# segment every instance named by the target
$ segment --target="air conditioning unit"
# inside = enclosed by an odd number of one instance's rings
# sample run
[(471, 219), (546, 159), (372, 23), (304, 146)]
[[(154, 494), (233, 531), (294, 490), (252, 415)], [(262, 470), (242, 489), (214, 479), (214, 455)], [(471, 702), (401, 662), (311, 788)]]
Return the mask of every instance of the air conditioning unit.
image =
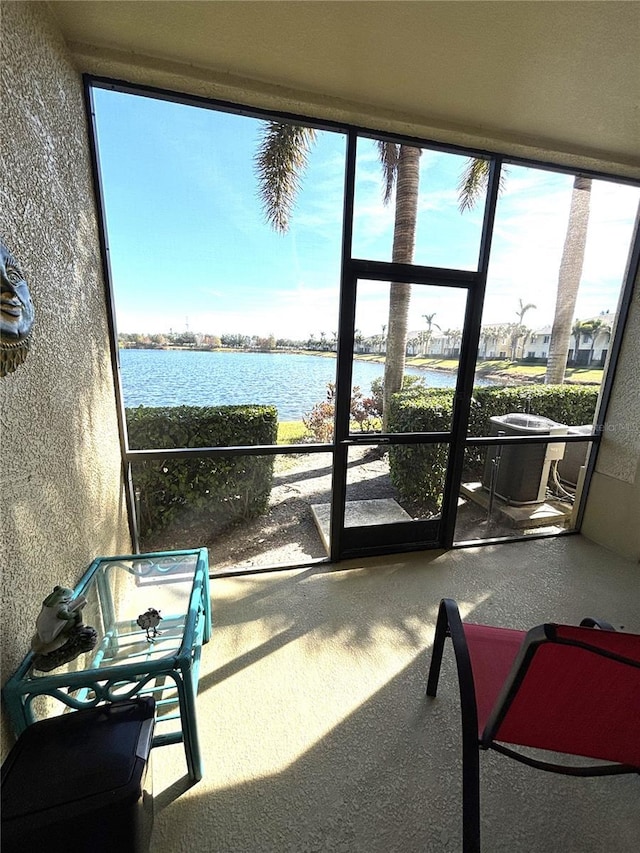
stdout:
[[(545, 501), (548, 477), (552, 461), (562, 459), (564, 455), (565, 445), (560, 443), (545, 443), (514, 446), (506, 445), (501, 447), (493, 446), (489, 448), (485, 463), (482, 481), (483, 487), (489, 491), (493, 488), (495, 494), (511, 505), (521, 505), (541, 503)], [(543, 417), (521, 413), (512, 413), (501, 416), (490, 417), (490, 436), (497, 436), (501, 434), (508, 436), (545, 435), (566, 435), (568, 427)]]

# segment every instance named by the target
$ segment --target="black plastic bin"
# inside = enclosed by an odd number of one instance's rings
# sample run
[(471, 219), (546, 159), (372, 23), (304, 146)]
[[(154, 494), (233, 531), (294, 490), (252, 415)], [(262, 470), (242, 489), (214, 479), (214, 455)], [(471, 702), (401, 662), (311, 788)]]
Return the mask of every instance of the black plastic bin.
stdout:
[(29, 851), (45, 851), (53, 853), (148, 853), (153, 822), (153, 799), (151, 789), (151, 773), (147, 772), (154, 725), (155, 704), (153, 698), (145, 697), (71, 712), (34, 723), (21, 734), (2, 767), (2, 853), (25, 853)]

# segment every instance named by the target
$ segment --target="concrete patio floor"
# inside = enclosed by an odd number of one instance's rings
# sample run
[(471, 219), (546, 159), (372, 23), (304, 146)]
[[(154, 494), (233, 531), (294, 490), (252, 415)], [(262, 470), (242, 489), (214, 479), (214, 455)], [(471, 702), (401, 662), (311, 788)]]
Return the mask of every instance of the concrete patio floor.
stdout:
[[(153, 776), (156, 807), (153, 853), (303, 853), (322, 850), (361, 853), (435, 853), (461, 850), (459, 705), (451, 649), (447, 649), (437, 700), (425, 700), (426, 673), (438, 602), (443, 595), (457, 599), (464, 614), (476, 621), (527, 628), (544, 621), (575, 621), (589, 614), (640, 633), (640, 565), (620, 558), (576, 535), (474, 548), (347, 561), (337, 565), (212, 580), (213, 638), (203, 650), (198, 707), (205, 773), (204, 780), (190, 787), (180, 744), (153, 750)], [(640, 776), (576, 780), (542, 773), (496, 755), (481, 756), (483, 848), (486, 853), (589, 853), (606, 849), (627, 853), (637, 850), (640, 833)]]

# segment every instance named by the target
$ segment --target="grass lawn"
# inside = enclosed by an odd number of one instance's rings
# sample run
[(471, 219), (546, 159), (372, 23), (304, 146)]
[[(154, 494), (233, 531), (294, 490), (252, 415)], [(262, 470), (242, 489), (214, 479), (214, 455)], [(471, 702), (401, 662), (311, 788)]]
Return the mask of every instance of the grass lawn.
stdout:
[[(514, 364), (507, 361), (495, 361), (491, 362), (479, 362), (478, 367), (479, 372), (485, 375), (493, 373), (507, 377), (522, 378), (543, 381), (546, 371), (546, 365), (532, 364)], [(569, 367), (565, 373), (565, 382), (579, 384), (601, 384), (603, 376), (603, 368)]]
[(353, 357), (359, 361), (378, 363), (384, 363), (384, 355), (377, 353), (356, 353)]
[(579, 367), (577, 368), (567, 368), (565, 376), (565, 381), (593, 384), (601, 384), (603, 377), (603, 368), (595, 368)]
[[(498, 375), (509, 378), (526, 380), (543, 381), (547, 366), (540, 364), (513, 363), (507, 359), (495, 359), (477, 362), (477, 370), (480, 375)], [(601, 384), (603, 375), (603, 368), (579, 367), (571, 367), (566, 369), (565, 382), (580, 384)], [(412, 367), (438, 369), (445, 371), (456, 372), (458, 368), (458, 359), (412, 356), (406, 358), (406, 365)], [(384, 364), (384, 355), (379, 353), (359, 353), (354, 356), (356, 360)], [(335, 352), (329, 351), (300, 351), (305, 353), (318, 356), (335, 358)]]
[(302, 420), (294, 422), (278, 422), (277, 444), (294, 444), (302, 441), (309, 434)]
[(458, 366), (458, 359), (431, 358), (412, 356), (406, 358), (406, 365), (416, 367), (439, 369), (453, 371), (457, 370)]
[[(480, 375), (497, 375), (508, 378), (534, 380), (543, 381), (546, 371), (546, 364), (513, 363), (509, 359), (478, 361), (477, 370)], [(580, 384), (601, 384), (603, 376), (603, 369), (590, 367), (568, 367), (565, 373), (565, 382)], [(412, 357), (407, 359), (407, 365), (418, 367), (457, 371), (458, 361), (453, 359), (422, 358)]]

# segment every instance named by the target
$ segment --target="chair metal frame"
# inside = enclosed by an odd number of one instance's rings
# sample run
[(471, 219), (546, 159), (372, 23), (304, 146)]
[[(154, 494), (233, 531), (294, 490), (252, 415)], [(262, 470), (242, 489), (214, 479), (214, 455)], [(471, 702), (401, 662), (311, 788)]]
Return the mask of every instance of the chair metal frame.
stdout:
[[(432, 698), (436, 695), (445, 641), (448, 636), (453, 643), (459, 684), (462, 725), (462, 745), (463, 853), (480, 853), (480, 750), (490, 749), (533, 768), (566, 775), (585, 777), (640, 773), (640, 766), (610, 762), (593, 765), (566, 765), (542, 760), (520, 752), (497, 741), (496, 735), (526, 677), (530, 665), (538, 649), (549, 642), (581, 647), (592, 653), (640, 669), (640, 660), (628, 658), (593, 644), (558, 637), (558, 626), (554, 624), (540, 625), (523, 634), (523, 642), (514, 660), (509, 673), (487, 719), (483, 732), (479, 734), (478, 713), (472, 663), (464, 627), (456, 601), (444, 598), (440, 602), (426, 690), (426, 695)], [(587, 617), (581, 621), (580, 627), (604, 631), (614, 631), (613, 626), (603, 620)]]

